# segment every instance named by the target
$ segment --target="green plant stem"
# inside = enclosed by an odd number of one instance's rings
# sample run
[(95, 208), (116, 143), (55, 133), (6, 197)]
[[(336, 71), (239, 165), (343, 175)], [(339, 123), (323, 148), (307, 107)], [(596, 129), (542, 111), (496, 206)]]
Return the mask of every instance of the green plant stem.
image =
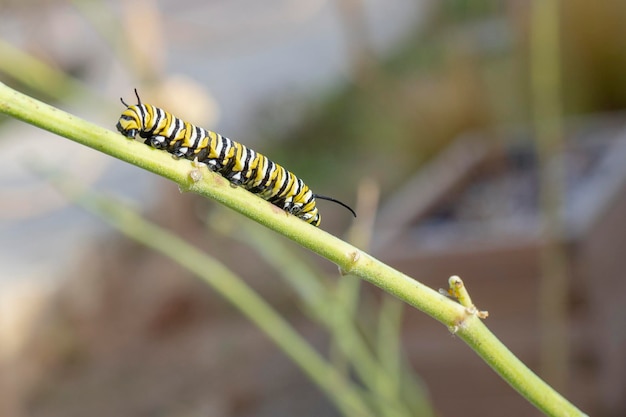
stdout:
[(564, 149), (561, 90), (560, 0), (533, 0), (531, 4), (530, 59), (530, 81), (533, 119), (540, 170), (540, 207), (543, 223), (543, 242), (540, 259), (542, 272), (539, 290), (539, 298), (541, 333), (541, 371), (543, 376), (555, 386), (563, 391), (567, 389), (569, 358), (568, 306), (569, 280), (566, 250), (561, 240), (564, 235), (564, 220), (561, 215), (565, 193), (566, 173), (563, 153)]
[(402, 361), (402, 349), (400, 345), (401, 339), (400, 333), (402, 312), (404, 305), (395, 298), (386, 296), (381, 299), (377, 337), (377, 350), (381, 364), (381, 368), (388, 376), (386, 380), (378, 378), (379, 384), (379, 389), (386, 393), (390, 397), (400, 398), (401, 391)]
[(73, 94), (78, 93), (89, 96), (94, 100), (101, 100), (102, 98), (93, 93), (84, 83), (51, 66), (46, 63), (14, 46), (0, 38), (0, 71), (6, 74), (30, 88), (46, 95), (56, 100), (61, 100), (69, 94)]
[[(244, 244), (250, 246), (278, 271), (283, 280), (297, 292), (311, 316), (329, 330), (333, 337), (333, 343), (350, 364), (369, 391), (378, 395), (374, 400), (379, 407), (378, 415), (391, 417), (412, 415), (398, 396), (397, 378), (387, 369), (383, 368), (369, 348), (368, 344), (352, 319), (354, 313), (350, 307), (345, 306), (344, 300), (333, 296), (332, 289), (324, 285), (319, 276), (273, 234), (269, 231), (251, 222), (237, 222), (236, 226), (224, 215), (218, 214), (211, 217), (210, 224), (226, 234), (233, 236)], [(427, 417), (432, 415), (430, 408), (425, 406), (426, 402), (423, 393), (417, 390), (418, 386), (411, 384), (407, 389), (414, 389), (411, 397), (420, 397), (421, 411), (420, 416)], [(343, 367), (337, 367), (336, 361), (332, 361), (334, 367), (347, 376), (349, 372), (343, 372)], [(391, 349), (398, 348), (397, 343), (391, 340)], [(393, 297), (386, 297), (387, 301)]]
[(348, 380), (341, 375), (325, 360), (278, 313), (240, 278), (220, 262), (202, 252), (177, 236), (143, 219), (140, 215), (117, 202), (80, 188), (72, 181), (56, 178), (53, 182), (64, 194), (81, 206), (101, 217), (124, 234), (152, 249), (182, 266), (207, 283), (256, 325), (294, 361), (329, 397), (346, 416), (373, 416), (360, 390)]
[(476, 316), (468, 313), (466, 308), (343, 241), (290, 215), (258, 197), (240, 188), (232, 187), (227, 180), (202, 167), (202, 179), (195, 181), (190, 174), (198, 170), (188, 161), (173, 160), (167, 153), (152, 149), (138, 142), (129, 140), (118, 134), (92, 124), (20, 93), (0, 83), (0, 112), (4, 113), (108, 154), (175, 181), (181, 188), (214, 199), (281, 234), (336, 264), (345, 272), (356, 275), (426, 313), (451, 329), (516, 390), (547, 415), (554, 416), (583, 416), (584, 414), (538, 377), (508, 350), (486, 327)]

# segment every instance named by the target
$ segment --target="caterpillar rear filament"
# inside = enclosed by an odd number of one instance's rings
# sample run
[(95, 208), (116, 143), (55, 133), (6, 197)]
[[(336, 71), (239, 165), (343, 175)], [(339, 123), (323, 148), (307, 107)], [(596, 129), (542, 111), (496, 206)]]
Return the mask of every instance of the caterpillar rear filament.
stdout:
[(145, 139), (144, 143), (152, 147), (167, 151), (177, 158), (184, 158), (206, 164), (212, 170), (219, 173), (232, 183), (260, 196), (280, 208), (315, 226), (319, 226), (321, 217), (316, 206), (316, 198), (334, 202), (346, 208), (356, 217), (354, 210), (342, 202), (330, 197), (314, 194), (304, 182), (292, 173), (263, 155), (241, 144), (212, 131), (195, 126), (172, 115), (164, 110), (149, 104), (142, 104), (136, 89), (137, 105), (127, 105), (122, 98), (122, 103), (127, 107), (122, 114), (116, 126), (119, 132), (126, 137), (134, 139), (138, 135)]

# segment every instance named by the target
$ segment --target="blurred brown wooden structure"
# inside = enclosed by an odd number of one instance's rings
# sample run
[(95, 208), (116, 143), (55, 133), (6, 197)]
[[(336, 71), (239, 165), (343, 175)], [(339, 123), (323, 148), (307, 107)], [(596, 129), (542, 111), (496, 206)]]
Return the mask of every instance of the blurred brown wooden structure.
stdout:
[[(433, 288), (446, 287), (449, 275), (461, 275), (477, 306), (491, 313), (486, 323), (499, 338), (533, 370), (538, 371), (539, 363), (540, 330), (539, 295), (541, 236), (537, 204), (538, 182), (536, 162), (528, 135), (518, 132), (521, 140), (508, 147), (488, 146), (482, 138), (464, 136), (396, 193), (381, 210), (376, 230), (375, 256)], [(576, 121), (568, 132), (566, 152), (567, 185), (564, 215), (566, 235), (562, 237), (571, 272), (568, 300), (570, 347), (569, 385), (564, 394), (585, 412), (598, 416), (626, 416), (626, 255), (626, 120), (619, 115)], [(511, 416), (542, 415), (504, 383), (462, 342), (455, 343), (446, 329), (418, 312), (410, 311), (407, 319), (406, 340), (411, 360), (431, 391), (434, 403), (443, 416), (486, 416), (501, 413)]]

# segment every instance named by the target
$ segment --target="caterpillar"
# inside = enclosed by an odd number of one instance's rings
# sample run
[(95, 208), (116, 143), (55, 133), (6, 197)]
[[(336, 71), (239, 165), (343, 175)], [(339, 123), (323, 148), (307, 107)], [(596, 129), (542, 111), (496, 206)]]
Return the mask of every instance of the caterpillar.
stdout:
[(355, 211), (344, 203), (334, 198), (313, 193), (305, 183), (291, 172), (263, 155), (239, 143), (217, 133), (194, 125), (174, 116), (162, 109), (149, 104), (142, 104), (136, 89), (137, 105), (128, 105), (121, 97), (121, 102), (127, 108), (122, 113), (116, 126), (119, 132), (127, 138), (134, 139), (139, 134), (145, 144), (157, 149), (165, 150), (176, 158), (183, 158), (206, 164), (210, 170), (217, 172), (234, 184), (256, 194), (285, 211), (315, 226), (319, 226), (322, 220), (316, 204), (316, 199), (332, 201), (346, 208), (356, 217)]

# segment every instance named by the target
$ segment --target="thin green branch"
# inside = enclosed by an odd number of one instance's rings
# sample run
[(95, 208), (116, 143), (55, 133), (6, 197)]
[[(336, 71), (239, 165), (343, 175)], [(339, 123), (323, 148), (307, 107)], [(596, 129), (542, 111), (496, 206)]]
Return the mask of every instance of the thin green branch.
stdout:
[(292, 327), (289, 323), (239, 277), (224, 265), (175, 235), (143, 219), (140, 215), (118, 202), (81, 188), (72, 181), (58, 177), (53, 179), (55, 185), (66, 195), (81, 206), (98, 215), (124, 234), (178, 263), (204, 281), (256, 325), (294, 361), (329, 397), (345, 416), (376, 416), (370, 409), (366, 396), (357, 386), (341, 375), (301, 336)]
[[(251, 247), (276, 270), (286, 283), (296, 291), (311, 317), (331, 332), (334, 344), (360, 379), (373, 395), (373, 402), (379, 406), (377, 415), (390, 417), (416, 415), (403, 402), (399, 395), (399, 377), (384, 367), (369, 348), (363, 334), (359, 331), (353, 318), (354, 313), (351, 306), (345, 306), (345, 300), (334, 295), (334, 288), (325, 285), (317, 274), (299, 258), (289, 247), (278, 240), (276, 235), (252, 222), (238, 222), (234, 224), (223, 212), (212, 215), (210, 221), (211, 226)], [(423, 392), (418, 385), (411, 383), (406, 388), (411, 394), (411, 398), (417, 398), (420, 405), (419, 415), (423, 417), (433, 416), (433, 412), (428, 406)], [(398, 358), (398, 340), (387, 340), (387, 344), (391, 347), (390, 354)], [(338, 367), (336, 361), (331, 362), (344, 375), (350, 375), (342, 366)], [(390, 297), (384, 297), (388, 300), (392, 299), (399, 303), (397, 299)], [(386, 336), (398, 336), (393, 333)]]
[(355, 247), (285, 212), (243, 189), (232, 187), (227, 180), (203, 168), (196, 168), (190, 162), (173, 160), (167, 153), (154, 150), (138, 142), (127, 140), (120, 135), (92, 124), (31, 98), (0, 84), (0, 112), (40, 127), (148, 170), (178, 183), (181, 188), (212, 198), (283, 235), (336, 264), (345, 272), (358, 276), (431, 316), (451, 329), (455, 329), (457, 336), (463, 340), (515, 389), (546, 414), (552, 416), (583, 416), (584, 414), (538, 377), (508, 350), (486, 327), (478, 317), (459, 304), (379, 261)]
[(400, 345), (401, 339), (400, 334), (402, 313), (404, 305), (396, 299), (392, 297), (386, 296), (382, 298), (380, 307), (376, 349), (381, 363), (381, 368), (388, 377), (386, 378), (377, 378), (378, 385), (378, 389), (385, 393), (391, 398), (395, 398), (399, 399), (401, 395), (402, 372), (403, 358), (401, 354), (402, 350)]
[(95, 100), (102, 100), (96, 95), (84, 83), (49, 65), (45, 62), (29, 54), (0, 38), (0, 72), (4, 73), (31, 89), (44, 94), (56, 100), (60, 100), (71, 94), (79, 93)]
[(569, 379), (568, 366), (570, 360), (568, 318), (568, 294), (570, 289), (567, 256), (562, 240), (565, 226), (562, 211), (565, 199), (566, 171), (563, 152), (564, 148), (563, 106), (562, 99), (560, 30), (561, 26), (561, 0), (532, 0), (530, 10), (530, 85), (533, 125), (535, 132), (540, 171), (540, 208), (542, 219), (544, 244), (541, 249), (541, 267), (542, 273), (539, 289), (539, 298), (541, 333), (541, 365), (542, 375), (559, 389), (566, 391)]

